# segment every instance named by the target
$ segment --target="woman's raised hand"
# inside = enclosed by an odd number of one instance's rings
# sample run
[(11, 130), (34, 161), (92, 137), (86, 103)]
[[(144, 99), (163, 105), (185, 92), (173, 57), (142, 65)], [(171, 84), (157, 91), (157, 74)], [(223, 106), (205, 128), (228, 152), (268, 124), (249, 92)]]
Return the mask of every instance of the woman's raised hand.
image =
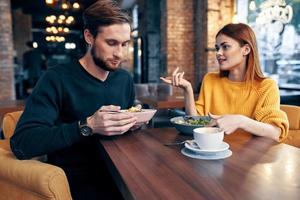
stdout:
[(187, 89), (191, 84), (190, 82), (183, 78), (184, 74), (184, 72), (178, 72), (179, 70), (178, 66), (172, 74), (172, 77), (168, 76), (169, 77), (160, 77), (161, 80), (165, 83), (178, 87), (185, 89)]

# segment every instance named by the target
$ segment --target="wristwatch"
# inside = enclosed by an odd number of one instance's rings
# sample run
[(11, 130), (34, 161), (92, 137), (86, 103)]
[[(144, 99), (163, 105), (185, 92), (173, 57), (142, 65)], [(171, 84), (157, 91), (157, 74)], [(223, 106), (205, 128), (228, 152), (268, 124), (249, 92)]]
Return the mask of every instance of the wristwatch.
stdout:
[(84, 119), (79, 121), (79, 125), (80, 133), (84, 136), (91, 136), (93, 134), (92, 129), (92, 128), (87, 125), (87, 120), (86, 118)]

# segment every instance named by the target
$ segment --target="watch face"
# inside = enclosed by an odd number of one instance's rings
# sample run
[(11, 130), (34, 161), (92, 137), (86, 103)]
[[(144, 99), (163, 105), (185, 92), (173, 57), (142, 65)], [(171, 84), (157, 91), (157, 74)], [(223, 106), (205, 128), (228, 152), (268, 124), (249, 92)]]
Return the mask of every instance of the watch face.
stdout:
[(80, 133), (84, 136), (88, 136), (92, 135), (92, 129), (91, 128), (87, 126), (84, 126), (80, 128)]

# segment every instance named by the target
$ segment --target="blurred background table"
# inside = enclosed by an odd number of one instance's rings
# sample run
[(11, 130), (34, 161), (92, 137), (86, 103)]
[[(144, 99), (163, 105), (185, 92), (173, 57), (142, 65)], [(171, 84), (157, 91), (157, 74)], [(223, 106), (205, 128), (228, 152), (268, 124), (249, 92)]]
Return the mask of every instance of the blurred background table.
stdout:
[(152, 95), (146, 96), (141, 96), (137, 97), (138, 100), (144, 104), (146, 104), (153, 108), (158, 109), (164, 109), (183, 108), (185, 107), (184, 102), (184, 96), (176, 95), (169, 95), (161, 94), (156, 96)]

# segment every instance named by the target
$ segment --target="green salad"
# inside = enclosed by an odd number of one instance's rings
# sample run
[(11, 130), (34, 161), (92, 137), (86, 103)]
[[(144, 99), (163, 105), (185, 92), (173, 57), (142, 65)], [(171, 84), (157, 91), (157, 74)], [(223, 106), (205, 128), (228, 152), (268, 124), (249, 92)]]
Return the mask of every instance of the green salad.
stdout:
[(205, 125), (209, 124), (210, 120), (209, 118), (202, 118), (196, 119), (192, 117), (185, 117), (183, 118), (178, 120), (174, 123), (189, 125)]

